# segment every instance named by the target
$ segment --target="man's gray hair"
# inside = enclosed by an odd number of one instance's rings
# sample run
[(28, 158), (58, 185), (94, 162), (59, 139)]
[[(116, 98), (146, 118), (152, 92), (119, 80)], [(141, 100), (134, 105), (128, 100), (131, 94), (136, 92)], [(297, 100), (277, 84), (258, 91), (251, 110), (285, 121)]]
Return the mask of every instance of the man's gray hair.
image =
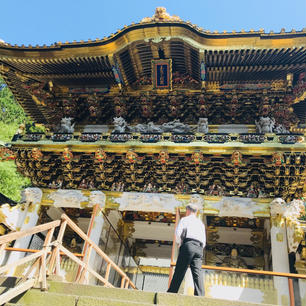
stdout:
[(190, 203), (186, 206), (186, 210), (187, 209), (194, 213), (198, 211), (199, 209), (199, 207), (195, 204)]

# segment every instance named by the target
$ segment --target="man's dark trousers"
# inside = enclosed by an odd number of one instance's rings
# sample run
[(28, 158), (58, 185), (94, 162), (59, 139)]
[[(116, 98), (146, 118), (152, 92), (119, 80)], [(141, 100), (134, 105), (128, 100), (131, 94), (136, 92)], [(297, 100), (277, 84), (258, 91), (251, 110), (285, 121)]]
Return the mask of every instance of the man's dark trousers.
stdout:
[(168, 292), (177, 293), (187, 270), (188, 266), (190, 265), (194, 283), (194, 295), (200, 296), (204, 296), (204, 289), (203, 274), (201, 269), (203, 253), (203, 249), (198, 242), (190, 240), (182, 244), (180, 248), (175, 270)]

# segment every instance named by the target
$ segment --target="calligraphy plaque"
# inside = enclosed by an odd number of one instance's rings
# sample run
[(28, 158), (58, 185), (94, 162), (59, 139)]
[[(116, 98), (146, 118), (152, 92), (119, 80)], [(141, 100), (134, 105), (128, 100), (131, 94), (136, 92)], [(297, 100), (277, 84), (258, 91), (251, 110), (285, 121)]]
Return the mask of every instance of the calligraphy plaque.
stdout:
[(164, 89), (171, 90), (172, 86), (172, 60), (170, 59), (159, 59), (157, 60), (152, 60), (152, 71), (153, 89)]

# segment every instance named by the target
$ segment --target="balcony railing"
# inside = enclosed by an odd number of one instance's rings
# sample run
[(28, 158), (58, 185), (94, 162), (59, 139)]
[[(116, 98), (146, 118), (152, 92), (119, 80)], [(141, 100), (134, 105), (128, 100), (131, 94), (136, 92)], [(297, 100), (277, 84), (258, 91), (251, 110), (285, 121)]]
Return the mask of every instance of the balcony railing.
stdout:
[(184, 143), (200, 143), (198, 142), (217, 144), (229, 143), (258, 144), (273, 143), (290, 144), (305, 143), (305, 136), (302, 134), (271, 134), (243, 133), (239, 134), (225, 133), (210, 133), (204, 134), (196, 133), (194, 134), (190, 133), (186, 134), (164, 133), (147, 133), (143, 134), (137, 133), (76, 133), (61, 133), (41, 134), (33, 133), (31, 134), (26, 134), (18, 137), (14, 136), (13, 143), (20, 142), (38, 142), (42, 141), (46, 142), (82, 142), (84, 143), (89, 142), (91, 143), (102, 142), (123, 143), (132, 141), (142, 143), (156, 143), (161, 142)]

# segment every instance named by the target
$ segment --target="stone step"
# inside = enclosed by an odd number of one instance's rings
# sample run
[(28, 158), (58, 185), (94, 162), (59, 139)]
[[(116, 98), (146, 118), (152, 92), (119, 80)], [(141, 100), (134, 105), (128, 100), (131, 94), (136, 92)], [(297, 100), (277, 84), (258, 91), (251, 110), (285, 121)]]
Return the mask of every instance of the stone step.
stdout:
[(46, 291), (46, 292), (41, 291), (38, 289), (31, 289), (23, 295), (19, 296), (8, 303), (4, 306), (66, 306), (152, 306), (154, 303), (146, 303), (142, 301), (134, 300), (129, 301), (124, 299), (124, 295), (120, 300), (120, 296), (114, 296), (111, 298), (101, 297), (97, 297), (89, 296), (90, 292), (86, 295), (75, 295), (51, 292)]
[(155, 300), (156, 296), (156, 292), (150, 292), (137, 290), (114, 288), (108, 288), (100, 286), (92, 285), (86, 285), (51, 281), (47, 283), (49, 286), (48, 291), (53, 292), (74, 295), (82, 296), (101, 297), (105, 298), (121, 300), (126, 301), (137, 301), (139, 302), (153, 304)]
[(130, 301), (114, 299), (110, 299), (106, 298), (90, 297), (81, 296), (78, 300), (76, 306), (151, 306), (155, 304), (150, 303), (146, 303), (139, 301)]
[(45, 292), (40, 290), (41, 289), (31, 289), (26, 292), (16, 297), (9, 302), (11, 305), (34, 306), (61, 306), (59, 305), (68, 306), (75, 306), (78, 298), (79, 297), (74, 295), (64, 294), (50, 293), (46, 291)]
[(270, 304), (261, 304), (249, 302), (235, 301), (219, 299), (203, 297), (192, 296), (170, 293), (158, 293), (156, 299), (157, 305), (164, 306), (187, 306), (191, 305), (204, 306), (277, 306)]
[[(192, 305), (203, 306), (268, 306), (267, 304), (260, 304), (249, 302), (234, 301), (228, 300), (189, 296), (185, 295), (169, 293), (158, 293), (135, 290), (114, 288), (106, 288), (101, 286), (85, 285), (52, 281), (48, 281), (49, 290), (44, 292), (39, 289), (31, 289), (5, 304), (7, 306), (82, 306), (148, 306), (156, 304), (162, 306), (188, 306)], [(0, 287), (0, 293), (8, 289), (7, 287)], [(9, 284), (14, 284), (13, 279), (12, 282)], [(269, 306), (274, 306), (270, 304)]]

